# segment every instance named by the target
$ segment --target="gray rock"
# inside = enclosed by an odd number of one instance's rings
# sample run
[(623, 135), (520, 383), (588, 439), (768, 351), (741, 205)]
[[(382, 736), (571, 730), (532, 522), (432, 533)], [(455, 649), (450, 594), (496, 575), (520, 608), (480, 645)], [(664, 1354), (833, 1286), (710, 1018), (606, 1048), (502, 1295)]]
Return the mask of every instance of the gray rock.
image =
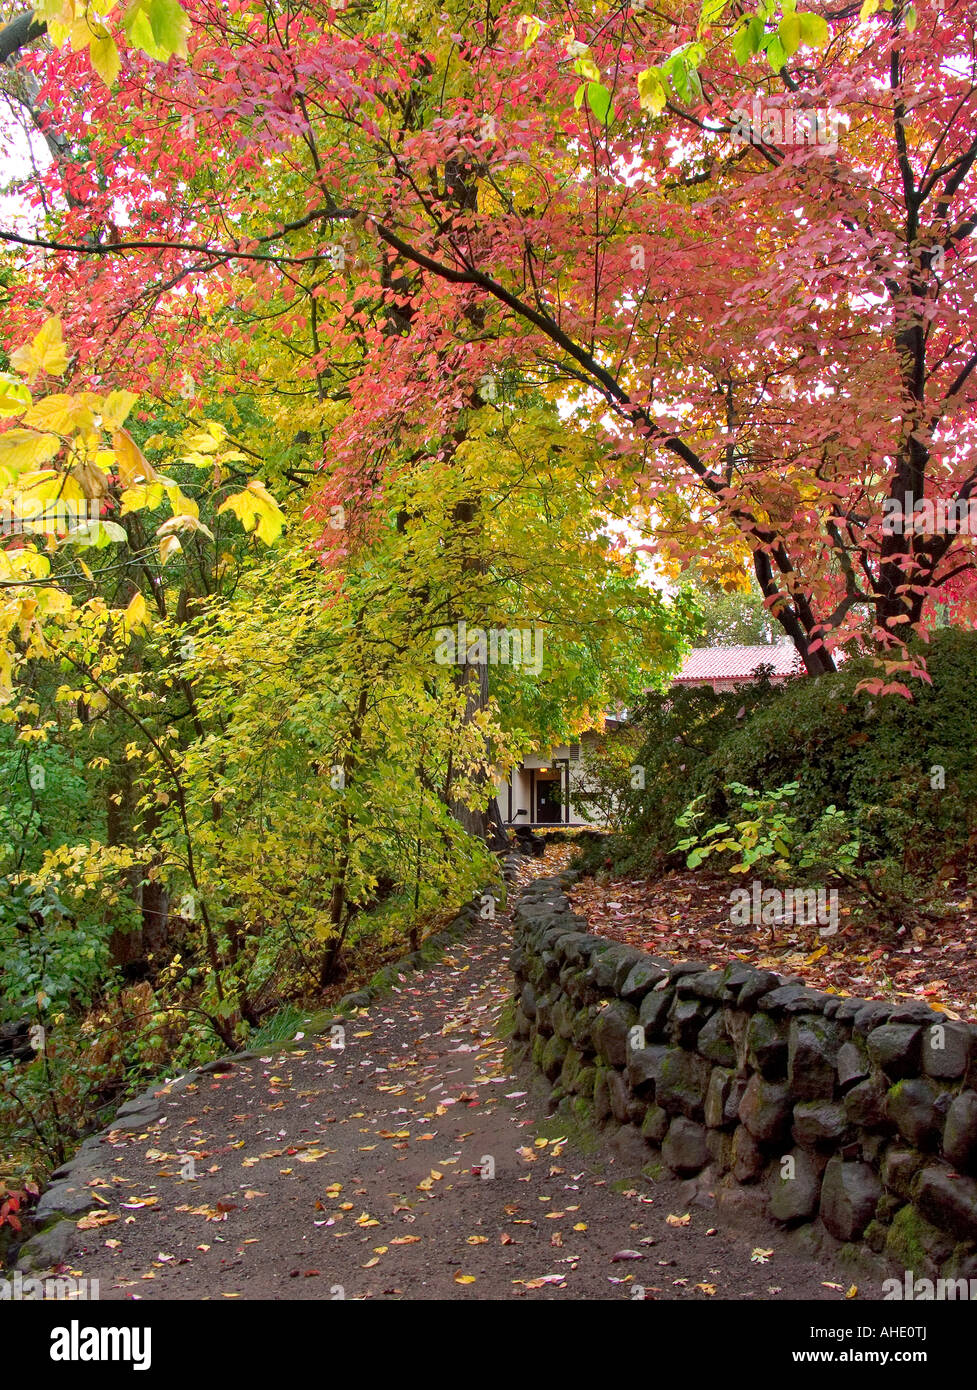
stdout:
[(951, 1233), (961, 1240), (977, 1240), (977, 1185), (972, 1178), (960, 1176), (945, 1163), (931, 1163), (924, 1168), (916, 1181), (915, 1202), (921, 1214), (937, 1227)]
[(596, 1123), (600, 1125), (605, 1123), (612, 1115), (611, 1099), (608, 1081), (609, 1075), (613, 1074), (611, 1069), (602, 1066), (597, 1072), (594, 1088), (594, 1118)]
[(673, 1041), (682, 1048), (695, 1049), (700, 1032), (710, 1015), (710, 1010), (707, 1004), (695, 998), (675, 998), (669, 1017), (669, 1033)]
[(658, 1145), (662, 1143), (668, 1130), (672, 1118), (659, 1105), (649, 1106), (641, 1126), (641, 1133), (647, 1140)]
[(693, 997), (708, 1001), (717, 1002), (726, 997), (726, 988), (725, 971), (721, 969), (709, 969), (691, 974), (685, 974), (677, 980), (676, 990), (680, 997)]
[(55, 1268), (65, 1262), (69, 1254), (83, 1245), (83, 1237), (72, 1220), (62, 1220), (34, 1236), (21, 1248), (15, 1267), (27, 1273)]
[(794, 1106), (792, 1133), (797, 1144), (804, 1148), (830, 1148), (838, 1146), (849, 1134), (850, 1126), (845, 1112), (840, 1104), (825, 1100), (813, 1100), (800, 1103)]
[(679, 1048), (667, 1049), (660, 1062), (656, 1084), (656, 1101), (671, 1114), (684, 1114), (688, 1119), (702, 1120), (705, 1096), (712, 1070), (710, 1064), (703, 1058)]
[(839, 1050), (836, 1062), (836, 1070), (839, 1085), (843, 1091), (848, 1089), (854, 1084), (866, 1078), (869, 1074), (869, 1066), (866, 1055), (851, 1041), (844, 1043)]
[(868, 1054), (873, 1063), (882, 1069), (889, 1078), (894, 1080), (915, 1075), (919, 1071), (921, 1044), (921, 1032), (919, 1026), (903, 1023), (891, 1023), (873, 1029), (867, 1036)]
[(878, 1178), (870, 1166), (862, 1162), (845, 1163), (839, 1156), (829, 1161), (823, 1177), (820, 1206), (821, 1218), (829, 1232), (839, 1240), (846, 1242), (859, 1239), (873, 1216), (882, 1191)]
[(615, 990), (624, 982), (631, 970), (641, 960), (641, 954), (623, 945), (614, 945), (596, 957), (589, 968), (587, 974), (589, 981), (601, 990)]
[(666, 1164), (679, 1176), (688, 1176), (699, 1172), (708, 1160), (705, 1128), (684, 1116), (678, 1116), (672, 1120), (662, 1145), (662, 1156)]
[(560, 1073), (567, 1055), (569, 1046), (565, 1039), (555, 1034), (547, 1042), (543, 1051), (541, 1062), (541, 1069), (546, 1077), (551, 1081), (555, 1080)]
[(974, 1049), (974, 1030), (966, 1025), (949, 1020), (939, 1020), (924, 1028), (922, 1050), (923, 1068), (927, 1075), (938, 1078), (955, 1079), (965, 1074)]
[(698, 1035), (696, 1046), (698, 1053), (723, 1068), (733, 1068), (736, 1064), (736, 1052), (733, 1042), (728, 1033), (724, 1010), (717, 1010), (705, 1023)]
[(667, 968), (659, 965), (649, 957), (636, 963), (629, 972), (619, 992), (624, 999), (637, 1004), (659, 981), (669, 978)]
[(770, 1198), (770, 1214), (778, 1221), (791, 1226), (811, 1219), (817, 1214), (821, 1186), (820, 1177), (809, 1155), (801, 1149), (794, 1149), (774, 1162), (767, 1185)]
[(536, 999), (535, 992), (529, 983), (524, 985), (520, 995), (520, 1007), (527, 1018), (531, 1020), (535, 1019), (536, 1013)]
[(957, 1171), (964, 1174), (977, 1173), (977, 1092), (968, 1089), (956, 1096), (951, 1103), (946, 1118), (943, 1137), (943, 1153)]
[(51, 1182), (58, 1181), (70, 1177), (75, 1181), (86, 1181), (105, 1167), (106, 1153), (101, 1137), (96, 1135), (85, 1140), (73, 1156), (51, 1174)]
[(744, 1125), (739, 1125), (733, 1134), (733, 1149), (732, 1172), (737, 1182), (749, 1184), (756, 1181), (762, 1176), (767, 1160), (757, 1141)]
[(554, 1030), (560, 1037), (567, 1041), (571, 1040), (575, 1018), (575, 1014), (570, 1000), (566, 997), (562, 997), (554, 1004), (552, 1012), (552, 1022)]
[(571, 1037), (573, 1045), (583, 1051), (592, 1051), (594, 1046), (593, 1039), (593, 1025), (600, 1013), (599, 1007), (592, 1005), (586, 1005), (575, 1014)]
[(786, 1027), (767, 1014), (758, 1011), (750, 1020), (746, 1035), (747, 1060), (749, 1066), (767, 1080), (781, 1080), (786, 1077), (788, 1057), (788, 1037)]
[(674, 996), (670, 991), (654, 989), (642, 999), (639, 1011), (639, 1021), (644, 1028), (648, 1038), (665, 1036), (668, 1015)]
[[(886, 1024), (891, 1012), (891, 1005), (878, 1001), (853, 1001), (861, 1005), (853, 1016), (852, 1025), (853, 1032), (856, 1036), (864, 1038), (875, 1027)], [(837, 1017), (841, 1017), (840, 1009)]]
[(759, 999), (776, 989), (783, 983), (782, 978), (772, 972), (764, 971), (755, 971), (743, 984), (738, 992), (736, 1001), (738, 1008), (747, 1010), (753, 1008)]
[(798, 984), (787, 984), (773, 990), (758, 1001), (760, 1009), (768, 1013), (790, 1015), (800, 1013), (821, 1012), (828, 995)]
[(793, 1017), (790, 1025), (788, 1045), (788, 1080), (792, 1096), (797, 1100), (831, 1099), (834, 1095), (836, 1075), (835, 1064), (839, 1042), (838, 1034), (835, 1025), (822, 1017), (814, 1016)]
[(631, 1097), (625, 1080), (622, 1074), (615, 1070), (606, 1072), (606, 1080), (612, 1116), (622, 1125), (631, 1119), (630, 1110)]
[(638, 1022), (638, 1012), (633, 1006), (621, 1000), (614, 1000), (597, 1016), (592, 1029), (595, 1047), (599, 1055), (611, 1065), (617, 1067), (622, 1067), (626, 1064), (629, 1032)]
[(71, 1179), (55, 1183), (48, 1187), (41, 1196), (36, 1209), (35, 1218), (39, 1223), (45, 1223), (57, 1214), (69, 1217), (77, 1217), (99, 1205), (93, 1197), (91, 1189)]
[(913, 1179), (924, 1161), (924, 1157), (912, 1148), (897, 1142), (888, 1146), (884, 1155), (881, 1168), (882, 1180), (886, 1189), (895, 1193), (907, 1201), (911, 1200), (911, 1186)]
[(706, 962), (691, 960), (677, 963), (670, 965), (669, 972), (670, 979), (675, 982), (679, 981), (683, 976), (702, 974), (710, 969)]
[(583, 949), (589, 946), (590, 936), (587, 932), (571, 931), (558, 938), (554, 946), (554, 953), (566, 962), (577, 963), (583, 961)]
[(746, 1084), (745, 1078), (737, 1078), (731, 1069), (715, 1066), (710, 1077), (704, 1107), (705, 1124), (715, 1130), (734, 1126), (737, 1122), (739, 1107)]
[(652, 1044), (640, 1049), (630, 1049), (628, 1054), (627, 1075), (632, 1087), (638, 1094), (653, 1096), (661, 1059), (669, 1051), (664, 1045)]
[(889, 1012), (889, 1023), (911, 1023), (921, 1025), (925, 1027), (941, 1021), (942, 1015), (933, 1009), (923, 1001), (910, 1001), (897, 1006)]
[(160, 1102), (154, 1105), (131, 1109), (124, 1109), (117, 1113), (110, 1123), (109, 1130), (124, 1132), (138, 1132), (153, 1124), (162, 1117), (163, 1107)]
[(916, 1148), (931, 1151), (938, 1148), (944, 1123), (944, 1114), (938, 1105), (939, 1093), (932, 1082), (924, 1078), (909, 1078), (897, 1082), (889, 1091), (886, 1106), (888, 1116), (896, 1125), (903, 1136)]
[(733, 1164), (733, 1137), (731, 1133), (712, 1129), (707, 1132), (706, 1141), (710, 1164), (718, 1175), (729, 1172)]
[(772, 1144), (782, 1142), (789, 1133), (791, 1114), (790, 1090), (785, 1082), (770, 1082), (754, 1074), (749, 1080), (739, 1106), (739, 1119), (759, 1143)]
[(871, 1076), (852, 1088), (844, 1097), (843, 1106), (850, 1121), (864, 1129), (890, 1131), (894, 1126), (887, 1113), (887, 1089), (882, 1079), (876, 1076)]

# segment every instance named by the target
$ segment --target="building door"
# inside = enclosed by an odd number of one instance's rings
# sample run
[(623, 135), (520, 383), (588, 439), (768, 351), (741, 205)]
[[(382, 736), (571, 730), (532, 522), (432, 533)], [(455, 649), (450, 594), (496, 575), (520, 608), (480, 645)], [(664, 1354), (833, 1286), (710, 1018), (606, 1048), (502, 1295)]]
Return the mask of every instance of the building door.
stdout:
[(561, 776), (559, 771), (535, 770), (535, 822), (542, 824), (556, 824), (561, 822), (562, 816)]

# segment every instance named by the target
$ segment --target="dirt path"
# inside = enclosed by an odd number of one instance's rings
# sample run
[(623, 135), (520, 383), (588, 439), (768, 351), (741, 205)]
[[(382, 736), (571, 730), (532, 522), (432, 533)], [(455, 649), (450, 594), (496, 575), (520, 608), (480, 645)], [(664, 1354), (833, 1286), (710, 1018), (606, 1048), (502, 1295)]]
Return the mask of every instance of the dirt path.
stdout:
[[(305, 1050), (248, 1060), (170, 1098), (162, 1121), (105, 1146), (110, 1180), (95, 1188), (105, 1224), (85, 1232), (88, 1249), (69, 1263), (78, 1272), (100, 1280), (102, 1299), (437, 1299), (584, 1298), (714, 1299), (843, 1299), (846, 1275), (786, 1251), (767, 1230), (749, 1237), (727, 1230), (715, 1211), (684, 1205), (679, 1181), (648, 1183), (607, 1143), (585, 1153), (547, 1112), (528, 1075), (507, 1070), (499, 1020), (508, 996), (508, 920), (478, 925), (445, 961), (413, 976), (348, 1026), (342, 1050), (325, 1038), (310, 1040)], [(763, 1264), (750, 1257), (756, 1246), (773, 1252)]]

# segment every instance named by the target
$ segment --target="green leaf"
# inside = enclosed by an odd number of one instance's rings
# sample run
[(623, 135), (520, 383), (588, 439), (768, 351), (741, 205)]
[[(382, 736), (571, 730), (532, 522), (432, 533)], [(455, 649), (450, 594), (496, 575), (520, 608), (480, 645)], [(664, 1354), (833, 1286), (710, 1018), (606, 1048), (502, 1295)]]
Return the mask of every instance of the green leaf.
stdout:
[(177, 0), (149, 0), (148, 15), (153, 36), (159, 46), (170, 54), (187, 57), (186, 39), (190, 29), (190, 22), (185, 12)]
[(795, 13), (784, 15), (778, 26), (778, 34), (785, 54), (790, 57), (797, 51), (801, 40), (801, 22), (799, 16)]
[(913, 33), (917, 26), (917, 14), (914, 6), (908, 6), (904, 14), (905, 24), (908, 32)]
[(727, 0), (704, 0), (701, 11), (698, 28), (700, 32), (720, 19), (726, 7)]
[(615, 117), (610, 92), (602, 83), (588, 82), (586, 88), (586, 97), (588, 105), (595, 118), (605, 124)]
[(737, 31), (732, 42), (733, 53), (738, 65), (743, 66), (748, 62), (750, 57), (756, 54), (759, 50), (763, 27), (762, 21), (754, 14), (746, 19)]
[(778, 35), (774, 33), (765, 47), (768, 61), (772, 69), (777, 72), (786, 65), (788, 56)]
[(140, 0), (125, 13), (123, 24), (131, 43), (158, 61), (165, 61), (174, 55), (186, 58), (187, 54), (186, 40), (190, 29), (190, 21), (177, 0)]

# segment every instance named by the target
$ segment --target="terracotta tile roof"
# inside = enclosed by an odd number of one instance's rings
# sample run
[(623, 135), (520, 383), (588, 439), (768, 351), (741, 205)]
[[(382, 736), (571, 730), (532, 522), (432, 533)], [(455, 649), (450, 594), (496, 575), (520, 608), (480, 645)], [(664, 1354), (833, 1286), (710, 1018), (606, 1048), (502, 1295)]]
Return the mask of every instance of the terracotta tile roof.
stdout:
[(797, 650), (788, 642), (767, 645), (733, 646), (693, 649), (686, 657), (680, 673), (674, 678), (674, 683), (694, 683), (731, 680), (748, 681), (752, 679), (757, 667), (762, 664), (772, 666), (774, 676), (782, 678), (802, 673), (803, 668)]

